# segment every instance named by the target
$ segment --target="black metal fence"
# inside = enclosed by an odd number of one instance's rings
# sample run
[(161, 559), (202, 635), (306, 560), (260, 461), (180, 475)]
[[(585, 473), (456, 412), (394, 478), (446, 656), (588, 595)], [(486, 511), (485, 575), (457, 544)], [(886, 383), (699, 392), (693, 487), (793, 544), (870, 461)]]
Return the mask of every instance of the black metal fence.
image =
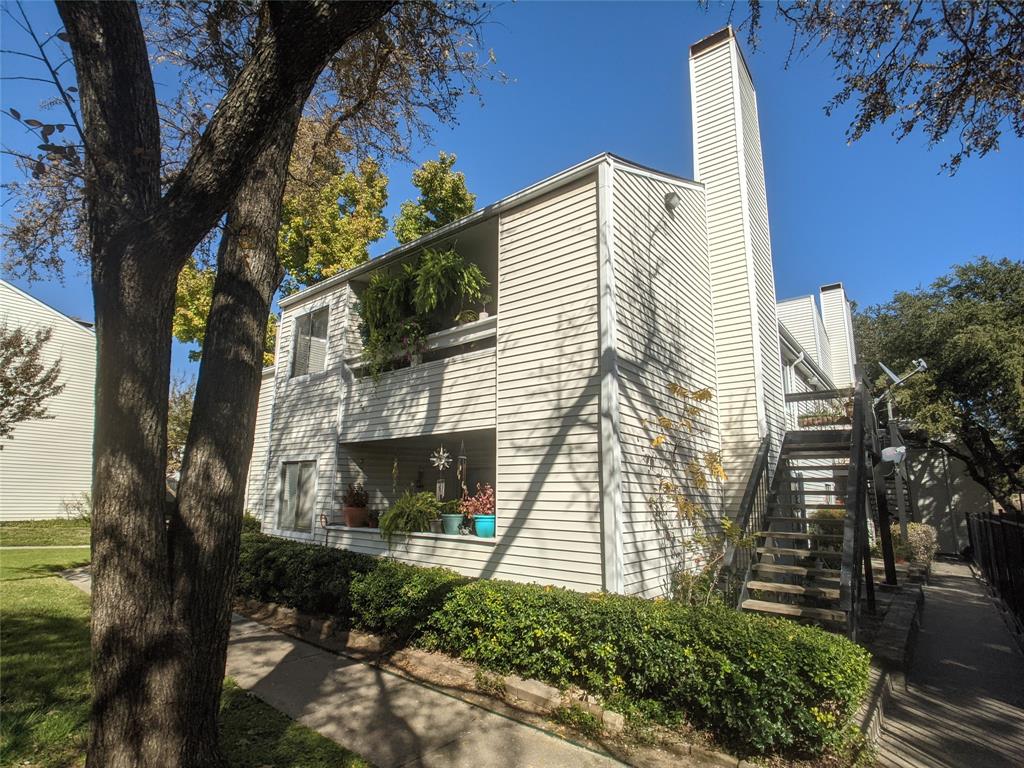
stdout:
[(1024, 515), (1017, 513), (995, 513), (989, 512), (971, 514), (968, 519), (973, 559), (981, 570), (989, 586), (1011, 614), (1015, 617), (1018, 633), (1024, 633)]

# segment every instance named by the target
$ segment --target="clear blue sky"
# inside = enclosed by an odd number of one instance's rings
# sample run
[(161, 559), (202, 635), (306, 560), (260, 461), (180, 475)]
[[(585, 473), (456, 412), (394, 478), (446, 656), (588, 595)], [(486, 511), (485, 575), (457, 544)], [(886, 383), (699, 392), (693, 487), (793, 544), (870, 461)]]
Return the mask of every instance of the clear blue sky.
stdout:
[[(897, 144), (885, 128), (848, 147), (844, 136), (849, 114), (824, 115), (822, 107), (837, 88), (831, 65), (821, 53), (784, 67), (789, 40), (787, 28), (769, 19), (758, 52), (744, 50), (757, 87), (778, 295), (783, 298), (814, 292), (820, 284), (842, 280), (852, 298), (862, 305), (883, 301), (894, 291), (928, 283), (954, 264), (978, 256), (1024, 258), (1024, 142), (1005, 134), (1000, 152), (968, 160), (955, 178), (938, 170), (949, 153), (943, 145), (929, 151), (923, 136), (913, 136)], [(687, 46), (727, 23), (728, 5), (704, 11), (694, 3), (521, 3), (499, 7), (485, 36), (510, 84), (484, 83), (484, 106), (470, 98), (462, 105), (458, 126), (438, 129), (433, 146), (416, 148), (416, 163), (435, 156), (438, 149), (454, 152), (482, 206), (602, 151), (610, 151), (646, 165), (691, 178), (692, 166)], [(86, 273), (72, 268), (65, 283), (17, 283), (60, 310), (89, 319), (93, 314)], [(28, 110), (39, 100), (41, 83), (5, 83), (2, 106)], [(413, 167), (392, 163), (389, 215), (393, 217), (401, 201), (415, 194), (408, 180)], [(29, 6), (44, 31), (54, 31), (59, 23), (51, 5)], [(0, 124), (5, 145), (24, 146), (24, 139), (9, 117)], [(6, 19), (3, 28), (4, 49), (20, 47), (20, 35)], [(188, 369), (183, 349), (175, 349), (175, 369)], [(3, 66), (9, 72), (16, 62), (4, 55)], [(384, 252), (393, 242), (379, 243), (374, 253)], [(12, 167), (6, 158), (2, 167), (6, 178)]]

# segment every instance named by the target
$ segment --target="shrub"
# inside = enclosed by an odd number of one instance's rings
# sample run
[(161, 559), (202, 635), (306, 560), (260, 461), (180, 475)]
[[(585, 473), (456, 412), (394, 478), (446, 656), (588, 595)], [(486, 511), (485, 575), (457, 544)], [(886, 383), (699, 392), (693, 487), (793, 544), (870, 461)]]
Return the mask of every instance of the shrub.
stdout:
[(246, 532), (243, 536), (238, 591), (242, 595), (323, 615), (479, 663), (483, 669), (543, 680), (563, 688), (577, 686), (601, 697), (620, 710), (670, 724), (684, 720), (711, 730), (737, 751), (813, 754), (841, 746), (848, 733), (847, 726), (867, 686), (868, 655), (843, 637), (778, 619), (738, 613), (723, 607), (690, 607), (671, 601), (603, 594), (585, 594), (563, 589), (498, 581), (471, 581), (443, 568), (428, 568)]
[(452, 571), (441, 568), (421, 568), (390, 560), (379, 560), (369, 572), (355, 575), (350, 588), (351, 602), (355, 625), (366, 630), (394, 637), (404, 641), (418, 634), (423, 624), (433, 612), (439, 609), (451, 591), (469, 580)]
[(243, 535), (255, 533), (260, 533), (261, 529), (261, 523), (259, 519), (252, 515), (248, 514), (243, 514), (241, 531)]
[(283, 604), (305, 612), (348, 619), (352, 614), (349, 590), (353, 578), (359, 573), (369, 572), (378, 562), (374, 557), (345, 550), (315, 546), (254, 533), (247, 533), (242, 538), (237, 591), (239, 595), (263, 601)]
[(937, 531), (935, 527), (927, 524), (908, 522), (908, 542), (903, 542), (899, 523), (893, 523), (891, 527), (893, 547), (897, 556), (917, 562), (929, 564), (938, 550)]
[(670, 602), (602, 594), (586, 595), (566, 590), (481, 580), (457, 588), (430, 620), (421, 642), (431, 648), (472, 660), (495, 671), (537, 678), (561, 687), (575, 686), (677, 722), (681, 718), (714, 731), (737, 749), (758, 752), (785, 751), (814, 754), (839, 744), (867, 686), (868, 654), (846, 639), (787, 621), (743, 614), (720, 607), (694, 608)]

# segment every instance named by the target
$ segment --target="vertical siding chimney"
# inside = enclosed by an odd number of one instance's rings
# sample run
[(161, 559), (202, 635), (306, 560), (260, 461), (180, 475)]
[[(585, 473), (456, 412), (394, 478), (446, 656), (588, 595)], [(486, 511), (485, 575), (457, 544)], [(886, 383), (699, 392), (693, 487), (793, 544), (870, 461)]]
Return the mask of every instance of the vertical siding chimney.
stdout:
[(831, 376), (835, 386), (841, 388), (853, 386), (855, 379), (854, 369), (856, 362), (856, 352), (853, 331), (851, 307), (841, 282), (820, 287), (820, 299), (823, 321), (828, 338), (831, 355)]
[(785, 431), (784, 403), (772, 257), (756, 96), (750, 74), (730, 26), (691, 46), (689, 60), (691, 88), (695, 179), (705, 184), (707, 226), (718, 371), (718, 397), (723, 456), (727, 472), (732, 479), (726, 501), (729, 513), (734, 511), (762, 436), (772, 434), (773, 464)]

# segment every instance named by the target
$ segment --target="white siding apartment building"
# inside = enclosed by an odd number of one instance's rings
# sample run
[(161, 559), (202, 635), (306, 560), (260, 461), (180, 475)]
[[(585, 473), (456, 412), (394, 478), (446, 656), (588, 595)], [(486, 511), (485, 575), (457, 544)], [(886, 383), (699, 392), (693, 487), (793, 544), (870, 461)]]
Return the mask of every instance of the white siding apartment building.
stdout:
[[(785, 393), (847, 385), (834, 372), (852, 370), (853, 340), (833, 341), (833, 313), (848, 307), (841, 286), (823, 288), (821, 317), (810, 299), (803, 328), (800, 313), (776, 302), (756, 93), (731, 27), (690, 47), (695, 180), (682, 179), (603, 153), (365, 264), (283, 299), (276, 366), (265, 371), (246, 505), (272, 534), (490, 577), (653, 596), (666, 593), (673, 571), (688, 564), (679, 543), (688, 534), (674, 514), (658, 514), (648, 502), (660, 479), (650, 460), (659, 416), (674, 416), (680, 407), (669, 386), (713, 390), (714, 398), (699, 415), (688, 446), (694, 456), (720, 451), (729, 480), (697, 494), (714, 515), (734, 513), (759, 444), (769, 434), (776, 456), (787, 427)], [(488, 318), (432, 334), (422, 362), (368, 377), (361, 360), (359, 300), (372, 274), (414, 261), (427, 248), (453, 248), (484, 271), (494, 295)], [(437, 473), (428, 463), (429, 453), (440, 446), (469, 458), (469, 487), (487, 481), (496, 487), (496, 537), (414, 533), (389, 546), (376, 530), (341, 525), (341, 496), (351, 481), (365, 484), (372, 508), (381, 513), (408, 487), (432, 489)]]
[(7, 282), (0, 280), (0, 323), (11, 329), (19, 327), (31, 334), (50, 328), (53, 334), (40, 355), (46, 368), (59, 358), (61, 362), (60, 383), (64, 384), (64, 391), (45, 402), (50, 418), (25, 422), (15, 425), (12, 439), (3, 441), (0, 451), (0, 521), (66, 517), (69, 513), (66, 505), (79, 503), (91, 487), (96, 339), (91, 326), (62, 314)]

